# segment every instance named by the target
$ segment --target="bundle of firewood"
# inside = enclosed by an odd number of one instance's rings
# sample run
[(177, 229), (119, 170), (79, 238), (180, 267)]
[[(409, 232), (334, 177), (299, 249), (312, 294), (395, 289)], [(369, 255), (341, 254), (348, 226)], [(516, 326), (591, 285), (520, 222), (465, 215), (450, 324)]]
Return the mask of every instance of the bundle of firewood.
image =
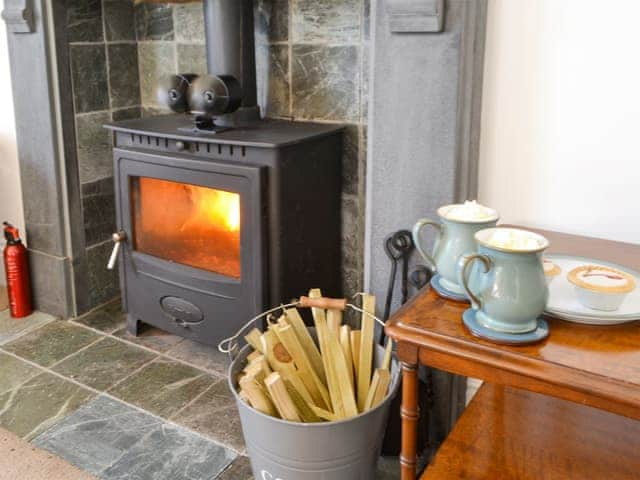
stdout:
[[(360, 330), (352, 330), (350, 326), (342, 323), (342, 310), (338, 308), (315, 308), (312, 311), (317, 339), (316, 343), (296, 308), (287, 308), (277, 320), (269, 322), (268, 328), (264, 333), (255, 328), (244, 338), (253, 349), (247, 358), (247, 364), (238, 377), (240, 397), (255, 409), (269, 415), (292, 421), (307, 422), (336, 421), (352, 417), (373, 408), (384, 400), (390, 385), (391, 342), (389, 340), (381, 367), (373, 370), (374, 342), (374, 318), (362, 313)], [(373, 316), (375, 308), (375, 296), (364, 294), (362, 298), (362, 309)], [(319, 288), (309, 291), (309, 299), (318, 299), (322, 297)]]

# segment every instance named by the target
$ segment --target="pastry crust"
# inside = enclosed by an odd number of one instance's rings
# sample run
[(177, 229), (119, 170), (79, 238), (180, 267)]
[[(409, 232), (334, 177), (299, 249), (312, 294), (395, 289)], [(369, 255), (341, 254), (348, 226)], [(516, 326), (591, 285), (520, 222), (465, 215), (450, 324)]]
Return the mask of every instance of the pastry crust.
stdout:
[[(633, 276), (625, 272), (609, 267), (598, 265), (583, 265), (572, 270), (568, 273), (567, 278), (571, 283), (575, 285), (590, 291), (602, 293), (628, 293), (634, 290), (636, 286), (636, 281)], [(588, 273), (593, 270), (604, 271), (620, 277), (626, 281), (623, 285), (597, 285), (585, 281), (582, 277), (583, 275)]]
[[(550, 260), (543, 260), (543, 265), (544, 273), (546, 276), (553, 277), (559, 275), (561, 272), (561, 268)], [(546, 268), (546, 264), (551, 266), (551, 268)]]

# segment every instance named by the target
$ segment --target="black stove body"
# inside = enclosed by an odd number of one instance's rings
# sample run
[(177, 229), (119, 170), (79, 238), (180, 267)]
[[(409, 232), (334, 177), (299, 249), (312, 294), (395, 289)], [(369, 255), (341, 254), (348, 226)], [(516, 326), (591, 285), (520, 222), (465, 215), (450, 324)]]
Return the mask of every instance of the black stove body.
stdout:
[(340, 259), (341, 227), (340, 212), (342, 132), (340, 126), (297, 122), (263, 121), (217, 133), (193, 131), (190, 117), (185, 114), (122, 121), (108, 126), (114, 133), (115, 145), (114, 152), (121, 289), (129, 333), (137, 334), (140, 321), (200, 342), (213, 345), (233, 334), (248, 320), (268, 307), (277, 305), (301, 294), (311, 287), (321, 286), (328, 295), (340, 295), (341, 276)]

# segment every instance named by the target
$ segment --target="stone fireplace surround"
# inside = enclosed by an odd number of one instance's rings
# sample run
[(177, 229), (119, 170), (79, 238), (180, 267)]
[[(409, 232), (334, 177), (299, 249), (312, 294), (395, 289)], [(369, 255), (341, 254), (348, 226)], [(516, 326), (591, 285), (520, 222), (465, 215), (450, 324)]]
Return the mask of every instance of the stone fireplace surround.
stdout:
[[(263, 113), (269, 117), (342, 123), (348, 125), (343, 154), (342, 224), (343, 228), (342, 262), (345, 292), (369, 289), (383, 302), (389, 265), (381, 246), (385, 236), (398, 229), (410, 227), (419, 216), (432, 215), (438, 205), (475, 197), (486, 4), (486, 0), (256, 0), (256, 41), (259, 99)], [(66, 318), (85, 312), (118, 296), (117, 275), (105, 269), (114, 229), (114, 206), (110, 133), (101, 126), (108, 121), (157, 114), (163, 110), (154, 100), (154, 83), (161, 74), (190, 71), (206, 72), (201, 4), (144, 4), (134, 7), (132, 0), (4, 0), (4, 14), (8, 32), (25, 219), (36, 308)], [(462, 399), (457, 382), (444, 381), (437, 390), (449, 398)]]
[[(396, 229), (408, 227), (414, 219), (433, 211), (438, 204), (474, 195), (479, 103), (485, 3), (453, 0), (445, 3), (444, 32), (391, 32), (391, 24), (408, 12), (412, 19), (438, 0), (374, 0), (372, 14), (370, 0), (255, 0), (259, 100), (264, 114), (270, 117), (343, 123), (348, 125), (343, 157), (343, 267), (346, 292), (359, 291), (364, 285), (383, 295), (388, 266), (380, 245), (384, 236)], [(28, 242), (32, 260), (36, 303), (39, 309), (65, 317), (81, 313), (118, 295), (117, 276), (104, 268), (114, 224), (111, 136), (102, 126), (107, 121), (150, 115), (163, 111), (154, 98), (155, 83), (162, 74), (190, 71), (206, 72), (201, 4), (144, 4), (134, 7), (132, 0), (71, 0), (61, 2), (6, 0), (4, 10), (10, 14), (31, 5), (34, 21), (32, 33), (14, 33), (8, 25)], [(369, 99), (370, 84), (378, 80), (373, 98)], [(367, 172), (367, 138), (371, 150)], [(365, 197), (369, 207), (365, 227)]]

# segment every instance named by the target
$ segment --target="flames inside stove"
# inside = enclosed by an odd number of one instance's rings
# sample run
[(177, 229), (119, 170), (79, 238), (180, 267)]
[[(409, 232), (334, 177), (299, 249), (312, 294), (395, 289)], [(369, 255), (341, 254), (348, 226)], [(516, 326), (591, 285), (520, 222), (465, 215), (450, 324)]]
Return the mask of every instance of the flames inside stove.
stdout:
[(237, 279), (241, 277), (240, 236), (241, 225), (240, 218), (240, 195), (236, 193), (200, 186), (146, 177), (132, 177), (131, 181), (133, 238), (134, 249), (143, 253), (181, 264), (206, 270)]

